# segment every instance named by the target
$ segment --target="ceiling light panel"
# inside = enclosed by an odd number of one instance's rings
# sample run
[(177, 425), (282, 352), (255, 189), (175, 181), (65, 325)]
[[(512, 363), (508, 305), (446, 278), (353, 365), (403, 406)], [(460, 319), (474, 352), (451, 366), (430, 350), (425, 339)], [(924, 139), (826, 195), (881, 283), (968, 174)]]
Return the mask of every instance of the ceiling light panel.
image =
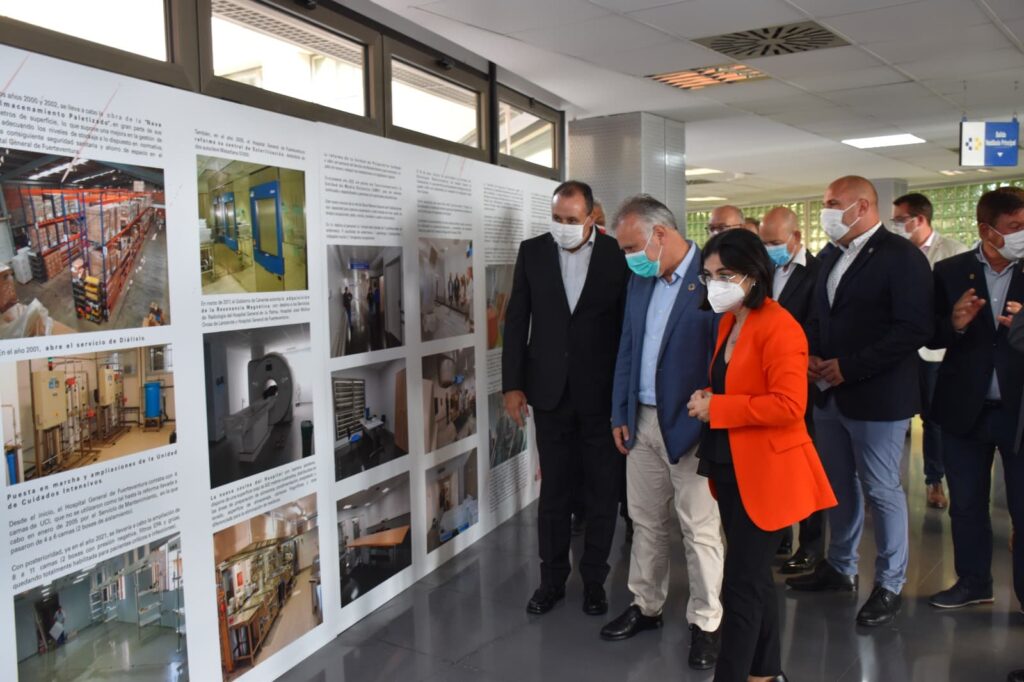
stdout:
[(841, 143), (861, 149), (869, 149), (891, 147), (906, 145), (919, 144), (926, 142), (924, 139), (911, 134), (900, 134), (858, 138), (844, 139)]
[(764, 79), (766, 75), (756, 69), (740, 64), (727, 64), (702, 67), (696, 69), (651, 75), (648, 78), (682, 90), (697, 90), (713, 86), (745, 82)]

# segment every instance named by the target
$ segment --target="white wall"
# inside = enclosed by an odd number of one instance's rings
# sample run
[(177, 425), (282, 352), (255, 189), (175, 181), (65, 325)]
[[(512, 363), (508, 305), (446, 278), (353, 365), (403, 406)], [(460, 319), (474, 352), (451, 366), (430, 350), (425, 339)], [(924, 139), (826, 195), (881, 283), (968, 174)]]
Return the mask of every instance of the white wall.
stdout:
[(312, 565), (314, 560), (319, 554), (319, 527), (310, 530), (298, 537), (296, 542), (298, 558), (298, 563), (300, 570), (308, 567)]

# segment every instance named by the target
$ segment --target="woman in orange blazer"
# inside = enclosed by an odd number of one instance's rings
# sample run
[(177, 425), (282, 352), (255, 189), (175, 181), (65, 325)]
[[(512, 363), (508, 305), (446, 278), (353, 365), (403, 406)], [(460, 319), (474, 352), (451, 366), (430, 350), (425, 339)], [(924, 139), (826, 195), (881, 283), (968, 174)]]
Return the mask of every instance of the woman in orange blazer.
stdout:
[(698, 452), (700, 473), (708, 476), (719, 505), (727, 546), (722, 596), (724, 615), (721, 630), (721, 649), (714, 678), (716, 682), (783, 680), (776, 594), (771, 565), (784, 528), (837, 503), (805, 425), (808, 353), (804, 331), (785, 309), (769, 298), (774, 268), (757, 235), (737, 228), (709, 239), (703, 250), (702, 279), (707, 288), (707, 305), (722, 315), (715, 354), (710, 369), (710, 388), (692, 394), (688, 413), (708, 424)]

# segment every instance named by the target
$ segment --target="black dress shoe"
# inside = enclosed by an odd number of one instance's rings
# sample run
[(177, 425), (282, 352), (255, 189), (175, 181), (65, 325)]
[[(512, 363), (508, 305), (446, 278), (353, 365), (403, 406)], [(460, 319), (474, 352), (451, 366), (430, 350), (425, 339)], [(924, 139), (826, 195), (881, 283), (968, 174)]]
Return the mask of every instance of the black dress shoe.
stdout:
[(555, 587), (540, 586), (534, 593), (527, 605), (526, 609), (528, 613), (539, 615), (545, 614), (553, 608), (557, 602), (565, 598), (565, 586)]
[(691, 645), (688, 660), (689, 667), (698, 670), (706, 670), (715, 666), (720, 648), (720, 640), (719, 631), (711, 632), (704, 631), (695, 625), (690, 625), (691, 635)]
[(608, 604), (605, 591), (602, 585), (598, 583), (589, 583), (584, 585), (583, 612), (589, 615), (602, 615), (606, 613), (608, 609)]
[(604, 626), (599, 633), (602, 639), (610, 641), (624, 640), (632, 637), (644, 630), (660, 628), (662, 624), (662, 616), (645, 616), (637, 605), (631, 605), (618, 617)]
[(936, 608), (955, 609), (972, 605), (993, 603), (993, 594), (991, 585), (986, 589), (976, 589), (966, 584), (963, 580), (958, 580), (953, 586), (934, 595), (930, 598), (929, 603)]
[(1007, 682), (1024, 682), (1024, 669), (1020, 669), (1010, 672), (1007, 676)]
[(830, 565), (827, 560), (821, 560), (816, 565), (811, 573), (786, 579), (786, 585), (793, 590), (817, 592), (824, 591), (845, 591), (852, 592), (857, 590), (858, 581), (856, 575), (849, 576), (841, 574)]
[(901, 609), (901, 596), (880, 586), (875, 586), (870, 596), (858, 613), (856, 620), (858, 625), (873, 627), (886, 624), (892, 622)]
[(780, 566), (780, 574), (795, 574), (804, 573), (810, 571), (815, 567), (819, 560), (818, 554), (807, 552), (802, 546), (787, 560)]

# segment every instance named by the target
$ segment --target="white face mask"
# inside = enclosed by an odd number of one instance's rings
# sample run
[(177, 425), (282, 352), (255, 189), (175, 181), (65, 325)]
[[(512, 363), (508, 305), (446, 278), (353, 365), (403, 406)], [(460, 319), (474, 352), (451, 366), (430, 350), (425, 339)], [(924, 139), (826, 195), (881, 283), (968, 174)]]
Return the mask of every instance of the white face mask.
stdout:
[(707, 285), (708, 295), (708, 301), (715, 313), (722, 313), (730, 311), (736, 308), (745, 299), (746, 293), (740, 284), (746, 279), (746, 276), (738, 282), (731, 282), (715, 280), (709, 281)]
[(856, 202), (845, 209), (822, 208), (820, 212), (820, 217), (821, 225), (827, 236), (834, 242), (840, 241), (860, 219), (860, 216), (852, 223), (848, 226), (842, 222), (843, 217), (848, 210), (856, 205)]
[(1002, 235), (1004, 242), (1003, 247), (997, 249), (1001, 256), (1010, 261), (1014, 261), (1024, 259), (1024, 230), (1006, 235)]
[(564, 249), (572, 249), (581, 245), (583, 241), (583, 237), (585, 230), (585, 224), (565, 224), (552, 221), (550, 228), (550, 233), (558, 245)]
[(893, 221), (893, 231), (897, 234), (910, 240), (920, 227), (919, 225), (908, 232), (906, 229), (907, 221)]

